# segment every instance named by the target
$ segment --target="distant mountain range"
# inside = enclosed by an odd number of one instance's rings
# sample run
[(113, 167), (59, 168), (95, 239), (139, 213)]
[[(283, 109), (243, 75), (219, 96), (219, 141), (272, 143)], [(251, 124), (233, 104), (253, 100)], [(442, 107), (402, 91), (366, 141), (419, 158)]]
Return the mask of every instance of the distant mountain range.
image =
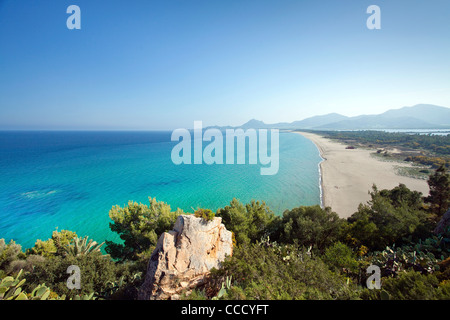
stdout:
[(450, 129), (450, 108), (433, 105), (423, 104), (412, 106), (389, 110), (381, 114), (375, 115), (365, 115), (349, 117), (335, 113), (311, 117), (300, 121), (294, 121), (290, 123), (283, 123), (267, 124), (261, 121), (253, 119), (236, 128), (248, 129), (249, 128), (259, 129), (264, 128), (269, 129), (273, 128), (282, 129), (298, 129), (321, 130), (365, 130), (370, 129), (374, 130), (379, 129)]

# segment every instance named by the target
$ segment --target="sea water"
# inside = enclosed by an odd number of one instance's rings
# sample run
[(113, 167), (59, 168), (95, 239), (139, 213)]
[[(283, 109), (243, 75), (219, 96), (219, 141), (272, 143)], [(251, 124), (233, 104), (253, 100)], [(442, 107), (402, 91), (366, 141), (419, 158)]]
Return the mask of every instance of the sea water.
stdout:
[(37, 239), (47, 240), (56, 228), (74, 231), (80, 236), (88, 236), (98, 242), (109, 240), (118, 241), (118, 236), (110, 231), (108, 211), (115, 205), (125, 206), (130, 201), (148, 204), (148, 196), (168, 203), (174, 211), (177, 207), (187, 212), (192, 212), (198, 208), (208, 208), (214, 211), (229, 204), (234, 197), (245, 204), (253, 200), (264, 201), (276, 215), (280, 215), (286, 210), (299, 206), (320, 204), (320, 192), (318, 164), (321, 160), (318, 150), (311, 141), (296, 133), (280, 132), (279, 141), (279, 169), (277, 175), (260, 175), (260, 165), (240, 164), (206, 165), (174, 165), (171, 159), (171, 150), (178, 143), (171, 141), (171, 131), (119, 132), (97, 132), (9, 131), (0, 133), (0, 237), (8, 241), (12, 239), (26, 248), (32, 247)]

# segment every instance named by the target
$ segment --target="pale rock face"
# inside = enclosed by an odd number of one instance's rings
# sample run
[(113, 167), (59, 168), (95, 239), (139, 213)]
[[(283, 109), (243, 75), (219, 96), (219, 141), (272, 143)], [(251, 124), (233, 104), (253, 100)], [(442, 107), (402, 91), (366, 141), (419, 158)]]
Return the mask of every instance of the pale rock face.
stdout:
[(218, 268), (227, 255), (232, 256), (232, 233), (221, 223), (222, 219), (217, 217), (210, 221), (190, 215), (180, 215), (175, 222), (174, 229), (161, 235), (149, 261), (145, 281), (140, 289), (138, 298), (143, 300), (170, 299), (176, 299), (182, 291), (190, 290), (202, 283), (205, 277), (213, 267)]

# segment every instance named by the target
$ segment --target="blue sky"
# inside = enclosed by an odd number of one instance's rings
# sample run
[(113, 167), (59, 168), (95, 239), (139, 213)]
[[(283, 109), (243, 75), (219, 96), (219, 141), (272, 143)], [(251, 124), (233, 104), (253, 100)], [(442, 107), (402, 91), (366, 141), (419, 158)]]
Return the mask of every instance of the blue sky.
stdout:
[[(97, 0), (0, 0), (0, 129), (127, 129), (143, 130), (193, 127), (193, 120), (202, 120), (205, 125), (239, 125), (254, 117), (269, 123), (299, 120), (315, 115), (337, 112), (349, 116), (380, 113), (392, 108), (428, 103), (450, 107), (450, 0), (419, 1), (383, 0), (166, 0), (101, 1)], [(81, 8), (81, 30), (68, 30), (66, 8), (73, 3)], [(373, 3), (381, 8), (381, 30), (368, 30), (366, 8)]]

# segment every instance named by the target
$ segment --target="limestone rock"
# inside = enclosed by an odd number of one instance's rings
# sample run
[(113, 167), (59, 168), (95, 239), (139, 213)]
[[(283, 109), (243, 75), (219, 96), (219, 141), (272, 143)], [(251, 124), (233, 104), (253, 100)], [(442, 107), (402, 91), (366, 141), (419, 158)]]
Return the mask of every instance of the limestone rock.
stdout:
[(450, 208), (442, 217), (438, 223), (434, 231), (435, 234), (439, 234), (444, 233), (446, 229), (450, 226)]
[(232, 255), (232, 234), (221, 222), (221, 218), (217, 217), (210, 221), (190, 215), (180, 215), (175, 222), (174, 229), (161, 235), (149, 261), (144, 282), (140, 289), (138, 298), (145, 300), (168, 299), (177, 298), (182, 291), (189, 290), (202, 283), (205, 277), (213, 267), (218, 268), (227, 255)]

